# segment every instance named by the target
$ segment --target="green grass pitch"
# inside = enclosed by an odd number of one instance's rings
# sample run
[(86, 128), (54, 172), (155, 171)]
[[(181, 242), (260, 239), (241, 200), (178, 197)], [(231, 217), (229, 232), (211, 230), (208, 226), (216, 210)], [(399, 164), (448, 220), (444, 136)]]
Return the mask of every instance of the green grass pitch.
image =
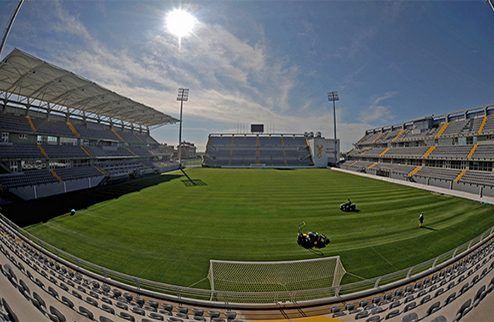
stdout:
[[(171, 180), (77, 211), (73, 217), (68, 213), (42, 223), (24, 227), (31, 233), (59, 248), (79, 257), (105, 267), (142, 278), (178, 285), (210, 288), (207, 280), (197, 283), (208, 275), (209, 259), (248, 261), (272, 261), (305, 259), (319, 257), (296, 244), (299, 222), (306, 221), (305, 231), (311, 230), (326, 234), (332, 242), (323, 250), (324, 256), (340, 255), (345, 269), (354, 275), (346, 274), (342, 283), (356, 282), (358, 277), (369, 278), (403, 269), (435, 257), (477, 236), (494, 225), (493, 207), (476, 202), (440, 195), (403, 186), (324, 169), (277, 170), (273, 169), (218, 169), (194, 168), (185, 171), (191, 177), (204, 185), (188, 186), (182, 173), (166, 174)], [(339, 210), (339, 205), (349, 198), (358, 205), (359, 212), (346, 213)], [(418, 216), (423, 210), (425, 217), (424, 226), (432, 229), (419, 228)]]

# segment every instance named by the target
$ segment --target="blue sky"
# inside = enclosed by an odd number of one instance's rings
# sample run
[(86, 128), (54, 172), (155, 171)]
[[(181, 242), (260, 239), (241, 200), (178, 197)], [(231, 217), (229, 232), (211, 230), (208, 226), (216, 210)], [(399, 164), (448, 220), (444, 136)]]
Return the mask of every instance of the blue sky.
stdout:
[[(456, 1), (155, 1), (94, 1), (90, 0), (68, 1), (29, 0), (24, 3), (10, 34), (2, 55), (2, 59), (15, 47), (58, 66), (69, 70), (116, 92), (178, 118), (180, 105), (176, 100), (178, 87), (190, 88), (189, 101), (184, 104), (184, 139), (195, 143), (200, 151), (204, 150), (209, 133), (217, 133), (245, 131), (251, 123), (264, 123), (266, 131), (282, 133), (322, 132), (323, 136), (333, 138), (333, 106), (327, 99), (327, 91), (338, 91), (340, 99), (336, 104), (338, 138), (342, 140), (342, 150), (347, 151), (363, 136), (366, 129), (399, 123), (433, 114), (437, 115), (494, 103), (494, 11), (482, 0)], [(182, 39), (180, 51), (177, 38), (166, 31), (165, 17), (168, 12), (179, 7), (187, 10), (199, 20), (191, 35)], [(152, 134), (158, 141), (173, 144), (178, 143), (178, 124), (153, 129)], [(0, 30), (4, 30), (17, 1), (0, 0)]]

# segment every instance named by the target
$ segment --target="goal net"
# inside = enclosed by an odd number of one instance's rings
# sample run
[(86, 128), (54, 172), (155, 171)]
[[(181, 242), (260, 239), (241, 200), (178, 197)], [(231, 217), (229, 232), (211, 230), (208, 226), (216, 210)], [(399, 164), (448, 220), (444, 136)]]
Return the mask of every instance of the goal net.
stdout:
[(276, 292), (317, 289), (338, 286), (346, 272), (341, 261), (339, 256), (325, 258), (293, 261), (267, 262), (248, 262), (228, 261), (210, 260), (210, 266), (208, 277), (211, 286), (211, 290), (221, 291), (242, 292)]

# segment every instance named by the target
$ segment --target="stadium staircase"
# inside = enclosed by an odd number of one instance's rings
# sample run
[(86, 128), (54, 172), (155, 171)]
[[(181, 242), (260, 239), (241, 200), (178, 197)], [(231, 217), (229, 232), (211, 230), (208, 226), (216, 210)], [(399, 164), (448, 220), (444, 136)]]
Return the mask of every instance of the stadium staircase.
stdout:
[(427, 158), (436, 148), (436, 146), (432, 146), (420, 157), (423, 158)]
[(481, 124), (479, 129), (477, 133), (478, 134), (480, 134), (482, 131), (486, 123), (488, 117), (486, 116), (484, 116), (484, 117)]
[(392, 142), (396, 141), (405, 131), (403, 128), (391, 141)]
[(449, 122), (445, 122), (435, 136), (435, 138), (439, 138), (444, 132), (449, 125), (450, 124)]
[(408, 177), (411, 177), (421, 170), (423, 167), (421, 166), (419, 166), (417, 167), (409, 173), (408, 172)]

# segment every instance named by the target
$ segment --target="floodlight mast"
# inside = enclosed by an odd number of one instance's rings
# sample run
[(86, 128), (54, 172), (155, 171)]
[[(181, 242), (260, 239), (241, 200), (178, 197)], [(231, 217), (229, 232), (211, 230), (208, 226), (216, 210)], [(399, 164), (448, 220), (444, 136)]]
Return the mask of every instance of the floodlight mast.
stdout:
[(188, 97), (189, 89), (187, 88), (179, 88), (178, 90), (178, 94), (177, 101), (181, 101), (180, 113), (179, 134), (179, 163), (180, 169), (182, 166), (181, 162), (182, 152), (181, 154), (182, 146), (182, 117), (183, 103), (184, 101), (188, 101)]
[(16, 8), (12, 15), (12, 16), (8, 24), (3, 36), (2, 41), (0, 45), (0, 58), (7, 38), (15, 19), (24, 1), (25, 0), (20, 0), (18, 3)]
[(336, 131), (336, 120), (335, 105), (335, 101), (339, 101), (338, 92), (334, 91), (331, 92), (328, 92), (328, 101), (333, 102), (333, 108), (334, 128), (334, 144), (335, 162), (335, 166), (338, 162), (337, 157), (337, 145), (336, 138), (337, 140)]

